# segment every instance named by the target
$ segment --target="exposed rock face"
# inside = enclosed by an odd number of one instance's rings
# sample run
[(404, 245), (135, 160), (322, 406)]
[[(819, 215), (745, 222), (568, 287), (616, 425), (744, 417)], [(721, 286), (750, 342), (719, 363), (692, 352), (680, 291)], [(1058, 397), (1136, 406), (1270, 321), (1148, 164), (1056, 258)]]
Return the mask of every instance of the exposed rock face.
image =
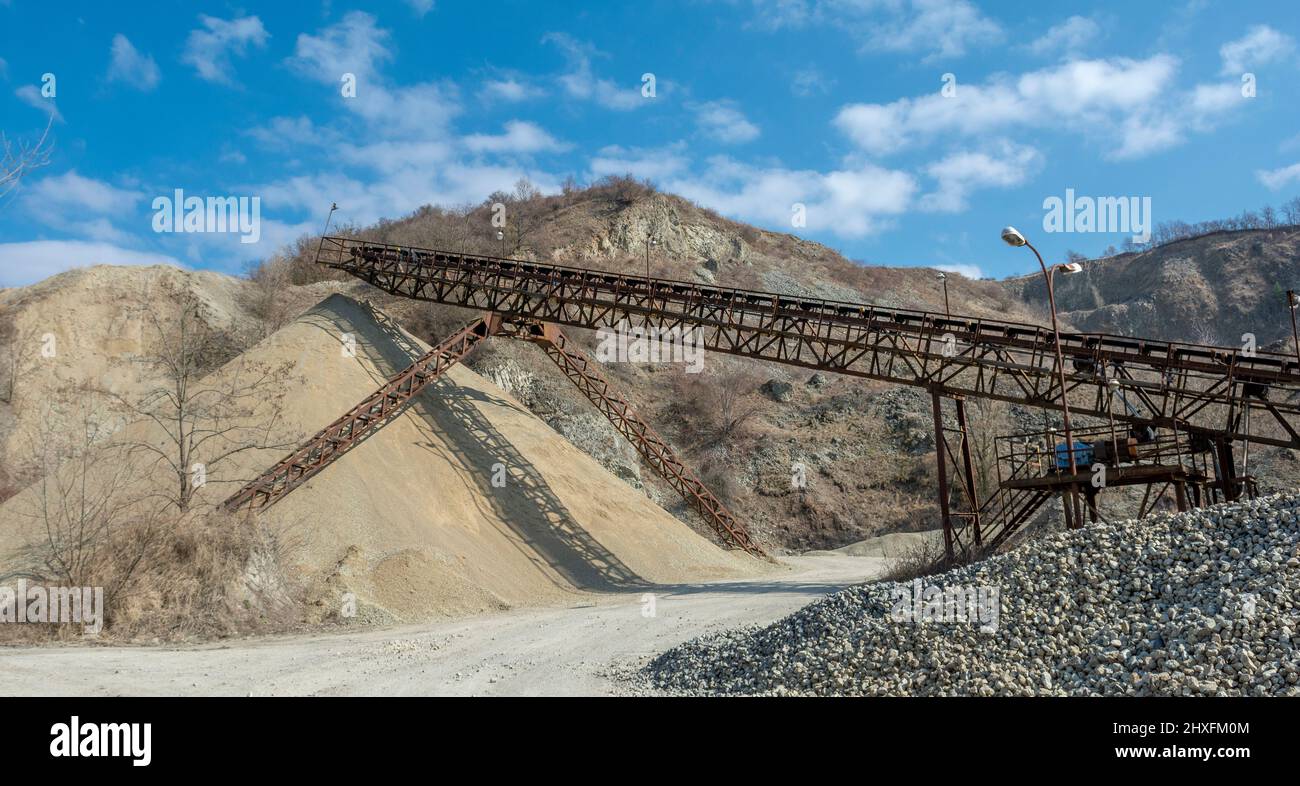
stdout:
[[(1055, 277), (1055, 298), (1064, 320), (1079, 330), (1233, 346), (1241, 344), (1244, 333), (1254, 334), (1259, 347), (1291, 336), (1284, 291), (1300, 285), (1300, 228), (1217, 233), (1174, 243), (1146, 252), (1084, 262), (1082, 273)], [(1040, 274), (1006, 280), (1005, 285), (1027, 304), (1046, 304), (1045, 285)]]

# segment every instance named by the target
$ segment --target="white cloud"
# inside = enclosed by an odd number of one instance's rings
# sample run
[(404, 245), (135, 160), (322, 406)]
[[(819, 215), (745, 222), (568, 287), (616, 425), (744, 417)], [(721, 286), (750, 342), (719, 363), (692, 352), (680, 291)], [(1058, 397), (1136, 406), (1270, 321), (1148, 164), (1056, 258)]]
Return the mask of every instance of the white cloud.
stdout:
[(1117, 160), (1135, 159), (1176, 146), (1185, 139), (1182, 125), (1172, 116), (1156, 113), (1130, 115), (1123, 120), (1119, 135), (1119, 144), (1107, 156)]
[(732, 101), (712, 101), (691, 106), (697, 125), (705, 135), (721, 142), (730, 144), (749, 142), (761, 135), (758, 126), (749, 121)]
[[(340, 21), (319, 31), (316, 35), (300, 34), (296, 42), (295, 55), (287, 61), (291, 68), (308, 77), (333, 88), (343, 106), (369, 123), (373, 132), (386, 138), (405, 137), (427, 138), (432, 135), (447, 134), (450, 121), (461, 111), (453, 88), (430, 82), (401, 86), (388, 86), (380, 73), (380, 67), (392, 58), (389, 32), (376, 27), (374, 16), (353, 10)], [(343, 74), (353, 74), (357, 80), (355, 97), (340, 97)]]
[(175, 258), (161, 254), (137, 251), (103, 242), (65, 241), (44, 240), (0, 244), (0, 286), (9, 287), (24, 286), (71, 269), (96, 265), (152, 265), (161, 264), (183, 267)]
[(1194, 88), (1191, 99), (1191, 106), (1198, 115), (1211, 115), (1223, 112), (1246, 100), (1242, 94), (1241, 85), (1232, 83), (1226, 84), (1204, 84), (1198, 85)]
[(900, 52), (929, 51), (932, 57), (954, 58), (964, 55), (968, 48), (999, 41), (1003, 32), (997, 23), (983, 15), (976, 6), (965, 0), (911, 0), (909, 12), (897, 17), (880, 29), (872, 31), (869, 41), (871, 47)]
[(670, 177), (680, 174), (689, 168), (690, 161), (683, 153), (685, 146), (682, 142), (659, 148), (627, 148), (615, 145), (602, 148), (589, 164), (591, 180), (610, 175), (616, 176), (629, 175), (661, 183)]
[(989, 151), (973, 151), (954, 153), (927, 166), (924, 172), (938, 182), (936, 190), (923, 196), (918, 204), (922, 209), (943, 212), (959, 212), (967, 209), (970, 192), (983, 188), (1006, 188), (1020, 185), (1038, 172), (1042, 164), (1042, 155), (1035, 149), (1004, 142)]
[(315, 35), (305, 33), (298, 35), (294, 56), (287, 61), (291, 67), (312, 79), (327, 84), (339, 84), (344, 73), (353, 73), (362, 81), (372, 81), (376, 76), (380, 65), (392, 58), (388, 42), (389, 33), (376, 27), (374, 17), (358, 10), (346, 14), (340, 22), (323, 29)]
[(258, 16), (247, 16), (226, 20), (204, 15), (199, 16), (204, 28), (192, 30), (189, 34), (181, 60), (195, 67), (200, 78), (208, 81), (226, 84), (232, 84), (230, 54), (243, 56), (250, 47), (264, 47), (269, 36)]
[(108, 81), (121, 81), (141, 91), (148, 91), (156, 87), (160, 79), (160, 70), (151, 56), (140, 53), (123, 34), (116, 34), (112, 40), (110, 65), (107, 75)]
[(493, 79), (485, 82), (479, 94), (482, 99), (489, 101), (499, 101), (511, 103), (520, 102), (540, 97), (545, 94), (543, 90), (514, 77), (505, 77), (500, 79)]
[(858, 238), (879, 232), (909, 207), (917, 189), (915, 178), (905, 172), (890, 170), (868, 163), (848, 164), (844, 168), (826, 172), (755, 167), (726, 157), (713, 157), (702, 172), (669, 179), (664, 184), (668, 189), (733, 217), (786, 231), (806, 231), (791, 222), (798, 205), (803, 205), (807, 231), (828, 233), (845, 238)]
[(951, 263), (949, 264), (936, 264), (933, 268), (946, 273), (953, 273), (969, 279), (976, 280), (983, 278), (984, 274), (978, 265), (962, 263)]
[(464, 146), (473, 153), (529, 154), (543, 152), (554, 152), (566, 150), (569, 146), (557, 140), (537, 125), (528, 121), (513, 120), (505, 123), (505, 133), (498, 135), (475, 134), (467, 136), (463, 139)]
[(417, 17), (423, 17), (429, 13), (434, 7), (434, 0), (406, 0), (407, 5), (410, 7)]
[(1098, 37), (1101, 31), (1097, 23), (1091, 19), (1076, 15), (1049, 29), (1046, 33), (1029, 44), (1028, 49), (1034, 54), (1040, 56), (1050, 56), (1054, 55), (1067, 56), (1075, 55)]
[(1260, 170), (1256, 172), (1257, 179), (1264, 185), (1271, 190), (1277, 191), (1293, 183), (1300, 183), (1300, 163), (1272, 170)]
[(543, 41), (553, 43), (561, 49), (568, 63), (569, 70), (560, 76), (558, 81), (565, 93), (573, 98), (592, 101), (605, 108), (622, 111), (638, 108), (647, 100), (641, 96), (641, 82), (623, 86), (595, 75), (591, 62), (592, 56), (599, 53), (589, 44), (583, 43), (564, 33), (550, 33), (543, 37)]
[(983, 15), (975, 5), (967, 0), (753, 0), (757, 25), (771, 29), (828, 25), (843, 29), (856, 40), (864, 51), (925, 52), (928, 59), (961, 57), (970, 48), (996, 42), (1003, 37), (1003, 31), (995, 21)]
[(912, 98), (902, 98), (887, 104), (853, 104), (843, 107), (835, 118), (835, 126), (868, 154), (881, 155), (956, 137), (982, 138), (989, 134), (1016, 128), (1048, 128), (1071, 133), (1083, 133), (1107, 146), (1106, 157), (1119, 159), (1139, 157), (1179, 144), (1189, 129), (1201, 130), (1222, 119), (1219, 115), (1232, 106), (1218, 87), (1187, 91), (1176, 88), (1177, 59), (1160, 53), (1144, 60), (1128, 59), (1076, 60), (1019, 75), (996, 77), (983, 84), (958, 84), (952, 97), (936, 92)]
[(835, 80), (828, 78), (818, 69), (814, 66), (809, 66), (795, 72), (791, 78), (791, 91), (795, 96), (806, 97), (816, 94), (827, 94), (835, 83)]
[(38, 88), (30, 84), (19, 87), (14, 93), (22, 102), (44, 113), (52, 114), (55, 120), (62, 121), (63, 117), (57, 108), (55, 99), (43, 96)]
[(1220, 55), (1223, 63), (1221, 73), (1225, 75), (1239, 75), (1255, 68), (1285, 59), (1295, 50), (1295, 43), (1292, 38), (1266, 25), (1255, 25), (1243, 37), (1225, 44), (1220, 48)]
[(268, 149), (283, 150), (306, 147), (324, 146), (339, 143), (340, 136), (330, 130), (316, 126), (310, 118), (301, 115), (296, 117), (277, 116), (272, 118), (267, 124), (248, 129), (244, 132)]
[(129, 213), (144, 195), (139, 191), (118, 188), (106, 182), (81, 176), (74, 169), (63, 174), (41, 177), (31, 184), (25, 198), (33, 210), (40, 212), (60, 212), (71, 210), (81, 213), (87, 212), (102, 215)]

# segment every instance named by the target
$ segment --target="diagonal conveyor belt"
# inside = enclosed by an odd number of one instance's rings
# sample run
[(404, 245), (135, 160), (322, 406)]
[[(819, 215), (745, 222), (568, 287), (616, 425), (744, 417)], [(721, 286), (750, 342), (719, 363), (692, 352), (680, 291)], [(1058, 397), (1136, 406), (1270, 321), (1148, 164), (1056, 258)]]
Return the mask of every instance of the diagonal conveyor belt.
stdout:
[(319, 432), (300, 447), (226, 500), (222, 505), (227, 509), (258, 508), (270, 506), (315, 474), (399, 413), (408, 401), (467, 355), (499, 326), (499, 319), (477, 319), (436, 346), (386, 383), (354, 408)]
[(538, 344), (583, 394), (638, 451), (649, 465), (669, 483), (715, 532), (720, 540), (757, 556), (767, 556), (755, 542), (747, 529), (685, 464), (676, 455), (667, 442), (658, 435), (612, 387), (596, 367), (557, 327), (534, 322), (526, 325), (516, 336)]

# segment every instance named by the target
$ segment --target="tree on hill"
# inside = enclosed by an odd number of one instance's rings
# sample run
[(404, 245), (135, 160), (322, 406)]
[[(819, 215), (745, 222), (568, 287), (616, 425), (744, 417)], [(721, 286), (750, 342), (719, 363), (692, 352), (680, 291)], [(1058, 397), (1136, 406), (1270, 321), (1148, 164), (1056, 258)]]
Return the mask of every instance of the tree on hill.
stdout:
[(149, 420), (157, 427), (150, 436), (126, 442), (130, 454), (148, 456), (152, 472), (161, 471), (174, 478), (171, 490), (155, 494), (182, 514), (190, 509), (197, 490), (208, 483), (246, 483), (247, 478), (231, 477), (226, 470), (231, 458), (249, 451), (296, 446), (296, 440), (286, 441), (275, 438), (282, 419), (285, 398), (291, 386), (292, 363), (270, 364), (235, 356), (239, 343), (228, 333), (214, 327), (208, 307), (193, 293), (188, 291), (171, 298), (155, 298), (157, 305), (141, 310), (147, 350), (137, 361), (147, 367), (147, 374), (160, 382), (139, 400), (130, 400), (110, 390), (101, 391), (129, 418)]

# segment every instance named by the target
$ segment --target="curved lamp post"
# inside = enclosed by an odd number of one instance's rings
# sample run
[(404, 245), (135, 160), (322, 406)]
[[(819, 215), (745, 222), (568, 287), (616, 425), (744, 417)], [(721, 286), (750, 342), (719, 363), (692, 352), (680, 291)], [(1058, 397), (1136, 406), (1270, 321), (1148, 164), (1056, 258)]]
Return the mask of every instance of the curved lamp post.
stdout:
[(649, 232), (646, 237), (646, 276), (647, 282), (650, 278), (650, 254), (652, 246), (657, 246), (658, 243), (656, 238)]
[[(1057, 270), (1067, 274), (1077, 273), (1083, 269), (1079, 263), (1058, 264), (1048, 267), (1035, 247), (1030, 244), (1023, 234), (1013, 227), (1008, 226), (1001, 231), (1001, 238), (1009, 245), (1015, 247), (1028, 247), (1034, 254), (1039, 263), (1046, 282), (1050, 309), (1062, 404), (1064, 433), (1067, 450), (1069, 470), (1072, 478), (1077, 475), (1077, 469), (1070, 413), (1066, 393), (1067, 387), (1063, 356), (1061, 347), (1056, 305), (1054, 298), (1053, 276)], [(1076, 492), (1076, 484), (1072, 482), (1069, 488), (1071, 526), (1077, 526), (1080, 520)]]

